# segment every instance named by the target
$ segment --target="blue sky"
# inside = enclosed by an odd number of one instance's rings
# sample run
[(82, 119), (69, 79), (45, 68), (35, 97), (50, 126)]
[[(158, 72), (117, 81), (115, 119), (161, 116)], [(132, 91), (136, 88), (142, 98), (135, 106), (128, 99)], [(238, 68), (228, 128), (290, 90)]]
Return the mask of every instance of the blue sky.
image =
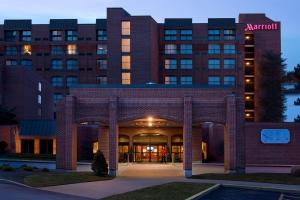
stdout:
[(282, 49), (283, 57), (287, 59), (288, 69), (292, 69), (297, 63), (300, 63), (300, 16), (299, 12), (300, 4), (300, 0), (82, 0), (31, 0), (1, 0), (0, 13), (0, 24), (5, 19), (32, 19), (34, 23), (48, 23), (50, 18), (78, 18), (80, 23), (94, 23), (96, 18), (106, 18), (106, 7), (122, 7), (128, 11), (131, 15), (150, 15), (158, 22), (163, 22), (164, 18), (173, 18), (182, 17), (193, 18), (193, 22), (207, 22), (207, 18), (220, 17), (238, 17), (238, 13), (266, 13), (269, 18), (276, 20), (281, 21), (282, 25)]

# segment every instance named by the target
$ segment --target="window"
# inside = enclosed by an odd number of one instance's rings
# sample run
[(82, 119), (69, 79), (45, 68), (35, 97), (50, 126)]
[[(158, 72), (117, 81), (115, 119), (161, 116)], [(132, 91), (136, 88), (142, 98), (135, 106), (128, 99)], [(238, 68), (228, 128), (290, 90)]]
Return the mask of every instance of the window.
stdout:
[(71, 44), (67, 45), (67, 54), (70, 55), (76, 55), (77, 53), (77, 46), (74, 44)]
[(51, 49), (51, 54), (54, 55), (63, 55), (64, 54), (63, 49), (63, 47), (61, 46), (52, 46)]
[(235, 59), (224, 59), (224, 69), (234, 69), (235, 67), (236, 63)]
[(76, 41), (77, 39), (77, 31), (73, 30), (68, 30), (67, 33), (67, 41)]
[(11, 42), (12, 41), (16, 41), (16, 33), (18, 32), (14, 31), (5, 31), (4, 36), (5, 34), (4, 38), (5, 36), (5, 41)]
[(131, 82), (131, 74), (127, 72), (123, 72), (122, 75), (122, 84), (130, 84)]
[(130, 52), (130, 39), (122, 39), (121, 44), (121, 48), (122, 52), (126, 52), (124, 53), (129, 52)]
[(165, 44), (165, 54), (177, 54), (177, 48), (176, 44)]
[(70, 70), (78, 70), (78, 61), (74, 59), (69, 59), (71, 60), (67, 60), (67, 69)]
[(38, 104), (42, 104), (42, 99), (41, 95), (38, 95)]
[(177, 84), (177, 77), (175, 76), (165, 76), (165, 84), (173, 84), (171, 85), (176, 84)]
[(54, 30), (55, 31), (51, 31), (51, 35), (52, 41), (62, 41), (62, 37), (63, 37), (62, 33), (64, 33), (62, 31)]
[(225, 44), (224, 47), (224, 54), (235, 54), (236, 53), (235, 46), (236, 45), (229, 44)]
[(98, 44), (97, 47), (97, 54), (100, 55), (106, 55), (107, 53), (107, 45), (105, 44)]
[(130, 21), (122, 21), (121, 28), (122, 30), (121, 31), (122, 35), (130, 35), (130, 25), (131, 27)]
[(184, 76), (180, 77), (180, 83), (183, 85), (191, 85), (192, 83), (192, 77), (190, 76)]
[(56, 77), (52, 77), (51, 80), (51, 85), (54, 87), (62, 87), (63, 85), (63, 78), (58, 76), (54, 76)]
[(21, 34), (21, 39), (20, 37), (21, 41), (30, 42), (31, 40), (31, 31), (22, 31)]
[(54, 59), (56, 60), (52, 60), (51, 63), (51, 69), (56, 70), (62, 70), (63, 68), (63, 64), (62, 60)]
[(165, 30), (164, 35), (164, 39), (168, 41), (172, 41), (176, 40), (176, 36), (177, 32), (176, 30)]
[(235, 30), (231, 29), (225, 29), (223, 32), (224, 36), (224, 40), (235, 40)]
[(164, 68), (167, 69), (176, 69), (177, 67), (177, 60), (175, 59), (165, 59)]
[(193, 67), (192, 59), (183, 59), (179, 61), (181, 62), (180, 63), (181, 69), (192, 69)]
[(42, 83), (40, 81), (38, 84), (38, 91), (41, 92), (42, 90)]
[(220, 85), (220, 77), (218, 76), (208, 76), (208, 85)]
[(99, 76), (95, 78), (97, 79), (96, 80), (98, 84), (107, 84), (107, 77), (105, 76)]
[(17, 61), (12, 59), (8, 59), (10, 60), (6, 60), (5, 64), (7, 65), (5, 66), (16, 66), (17, 65)]
[(192, 40), (192, 30), (181, 30), (180, 33), (180, 39), (183, 41), (187, 41), (188, 39), (188, 41)]
[(220, 69), (220, 59), (209, 59), (208, 62), (208, 69)]
[(52, 155), (53, 153), (53, 140), (51, 139), (40, 139), (40, 154)]
[(122, 56), (122, 69), (128, 69), (128, 71), (131, 67), (131, 57), (129, 56)]
[(38, 116), (40, 116), (41, 118), (42, 113), (42, 109), (40, 108), (38, 108), (37, 111)]
[(32, 60), (31, 60), (25, 59), (27, 60), (21, 60), (21, 64), (23, 67), (31, 70), (32, 68)]
[(212, 29), (208, 30), (208, 40), (220, 40), (220, 30), (216, 29)]
[(22, 50), (22, 55), (31, 55), (32, 53), (32, 49), (31, 45), (23, 45)]
[(32, 139), (21, 139), (21, 153), (35, 154), (34, 153), (34, 140)]
[(97, 61), (97, 65), (100, 70), (103, 69), (107, 69), (107, 60), (105, 59), (98, 59)]
[(220, 45), (218, 44), (209, 44), (208, 47), (208, 54), (220, 54)]
[(69, 76), (68, 78), (67, 76), (67, 87), (71, 87), (78, 84), (78, 77), (73, 76)]
[(97, 30), (97, 40), (100, 41), (107, 40), (107, 34), (106, 30)]
[(192, 54), (193, 53), (192, 50), (192, 45), (190, 44), (181, 44), (180, 47), (180, 53), (183, 54)]
[(59, 101), (63, 99), (63, 95), (60, 93), (55, 93), (53, 97), (53, 100), (56, 105)]
[(6, 55), (13, 56), (17, 55), (17, 48), (15, 47), (6, 47)]
[(224, 76), (224, 85), (229, 86), (235, 86), (235, 76)]

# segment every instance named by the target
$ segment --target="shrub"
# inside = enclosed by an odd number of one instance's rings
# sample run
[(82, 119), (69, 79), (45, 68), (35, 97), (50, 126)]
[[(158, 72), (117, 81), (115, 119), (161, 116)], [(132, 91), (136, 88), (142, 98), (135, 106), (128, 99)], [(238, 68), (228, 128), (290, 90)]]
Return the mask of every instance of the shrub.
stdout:
[(27, 166), (22, 168), (24, 169), (22, 170), (27, 171), (34, 171), (34, 168), (30, 166)]
[(6, 149), (8, 146), (7, 142), (3, 141), (1, 141), (0, 144), (0, 154), (2, 154), (6, 152)]
[(8, 165), (4, 165), (6, 166), (2, 166), (2, 170), (5, 171), (12, 171), (15, 169)]
[(47, 168), (44, 168), (40, 171), (44, 172), (48, 172), (51, 171)]
[(107, 176), (108, 174), (108, 166), (105, 158), (103, 154), (99, 149), (94, 156), (92, 164), (92, 170), (94, 171), (95, 175), (100, 176)]
[(291, 174), (294, 176), (300, 177), (300, 166), (293, 166), (291, 169)]

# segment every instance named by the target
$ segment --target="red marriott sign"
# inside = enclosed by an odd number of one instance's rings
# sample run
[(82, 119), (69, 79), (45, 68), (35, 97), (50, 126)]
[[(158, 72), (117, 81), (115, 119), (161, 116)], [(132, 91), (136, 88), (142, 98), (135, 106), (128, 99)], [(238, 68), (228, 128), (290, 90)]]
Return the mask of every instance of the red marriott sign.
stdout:
[(245, 31), (249, 31), (264, 30), (278, 30), (279, 28), (277, 23), (273, 23), (271, 24), (247, 24), (245, 30)]

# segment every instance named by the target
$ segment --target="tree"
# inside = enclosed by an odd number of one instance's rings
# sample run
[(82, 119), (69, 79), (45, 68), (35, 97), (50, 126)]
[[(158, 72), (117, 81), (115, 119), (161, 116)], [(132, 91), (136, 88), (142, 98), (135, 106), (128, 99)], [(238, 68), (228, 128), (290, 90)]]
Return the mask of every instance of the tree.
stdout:
[(92, 164), (92, 170), (94, 171), (95, 175), (100, 176), (107, 176), (108, 174), (108, 165), (105, 158), (103, 154), (99, 149), (94, 156), (94, 158)]
[(300, 64), (296, 64), (298, 65), (295, 67), (294, 68), (294, 76), (296, 80), (297, 83), (296, 84), (295, 89), (300, 91)]
[(296, 122), (300, 123), (300, 115), (298, 115), (295, 119), (294, 117), (294, 122)]
[(11, 109), (8, 108), (1, 105), (0, 106), (0, 125), (9, 125), (16, 124), (18, 123), (16, 119), (16, 116), (14, 112), (15, 112), (15, 108)]
[(258, 121), (267, 122), (282, 122), (285, 118), (284, 114), (285, 108), (285, 99), (283, 90), (282, 85), (284, 83), (285, 69), (286, 65), (284, 64), (285, 60), (280, 57), (282, 56), (271, 51), (268, 51), (263, 54), (260, 66), (257, 70), (257, 87), (256, 89), (258, 97), (257, 106), (258, 108), (257, 113)]

